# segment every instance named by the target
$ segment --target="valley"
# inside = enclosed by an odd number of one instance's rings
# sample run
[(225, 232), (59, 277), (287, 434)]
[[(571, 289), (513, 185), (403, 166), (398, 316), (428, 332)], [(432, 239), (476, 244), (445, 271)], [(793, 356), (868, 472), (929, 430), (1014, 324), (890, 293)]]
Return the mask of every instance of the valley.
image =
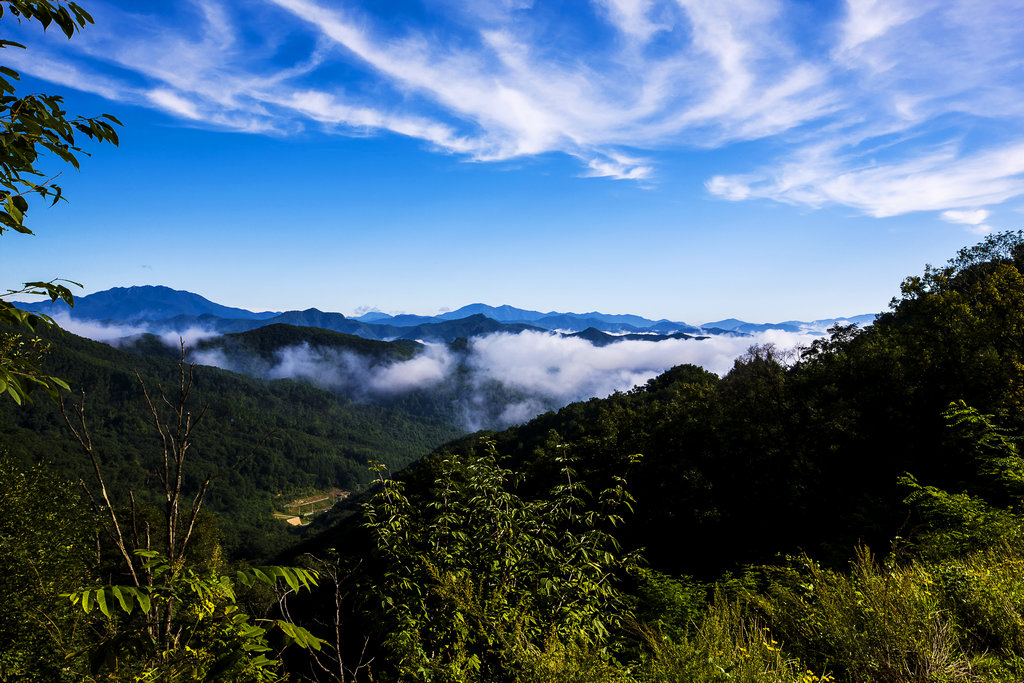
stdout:
[(295, 379), (358, 402), (386, 406), (456, 425), (464, 431), (507, 427), (569, 403), (632, 389), (674, 365), (692, 362), (724, 375), (738, 355), (753, 344), (770, 343), (789, 349), (808, 344), (835, 324), (870, 323), (874, 316), (757, 325), (732, 319), (702, 327), (629, 315), (543, 313), (504, 306), (470, 305), (436, 317), (366, 314), (353, 320), (340, 314), (306, 310), (283, 313), (252, 313), (215, 304), (191, 293), (149, 286), (116, 289), (81, 297), (73, 310), (60, 302), (26, 307), (56, 316), (64, 328), (137, 354), (176, 358), (184, 341), (188, 361), (264, 379)]

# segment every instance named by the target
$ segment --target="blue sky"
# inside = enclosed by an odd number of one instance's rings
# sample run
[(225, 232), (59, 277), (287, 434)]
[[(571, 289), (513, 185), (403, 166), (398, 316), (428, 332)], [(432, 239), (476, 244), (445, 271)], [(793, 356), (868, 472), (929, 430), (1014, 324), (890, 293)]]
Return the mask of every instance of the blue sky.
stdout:
[(625, 312), (697, 323), (733, 316), (756, 322), (852, 315), (884, 309), (903, 277), (945, 260), (990, 230), (1019, 229), (1024, 208), (1024, 8), (1017, 2), (850, 0), (845, 3), (714, 0), (550, 2), (462, 0), (351, 2), (319, 0), (82, 1), (97, 21), (72, 40), (3, 18), (4, 35), (29, 47), (0, 52), (1, 62), (22, 72), (23, 91), (63, 93), (73, 114), (113, 113), (125, 123), (120, 149), (91, 147), (79, 173), (67, 169), (60, 178), (70, 202), (28, 214), (36, 236), (4, 235), (6, 284), (60, 276), (84, 283), (84, 293), (133, 284), (162, 284), (193, 291), (224, 304), (256, 309), (318, 308), (349, 313), (371, 308), (427, 314), (477, 301), (543, 310)]

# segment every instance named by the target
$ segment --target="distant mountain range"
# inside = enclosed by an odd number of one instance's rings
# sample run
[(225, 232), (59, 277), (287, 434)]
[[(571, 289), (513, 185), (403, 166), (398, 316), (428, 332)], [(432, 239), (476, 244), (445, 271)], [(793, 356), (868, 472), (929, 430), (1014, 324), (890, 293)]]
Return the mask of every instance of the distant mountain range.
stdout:
[(731, 318), (699, 326), (664, 319), (656, 321), (630, 314), (539, 312), (504, 305), (495, 307), (477, 302), (436, 316), (396, 315), (374, 312), (355, 317), (312, 309), (278, 312), (257, 312), (220, 305), (197, 294), (161, 286), (136, 286), (125, 288), (115, 288), (77, 298), (74, 310), (62, 302), (19, 303), (19, 307), (51, 315), (67, 315), (77, 321), (90, 321), (111, 325), (132, 325), (156, 333), (181, 332), (197, 328), (220, 334), (240, 332), (280, 323), (303, 327), (315, 327), (380, 340), (402, 339), (446, 342), (501, 331), (515, 333), (527, 330), (546, 330), (577, 334), (596, 343), (609, 343), (621, 335), (637, 338), (692, 335), (745, 335), (768, 330), (821, 333), (836, 323), (871, 324), (875, 316), (870, 314), (805, 322), (751, 323)]
[[(197, 294), (161, 286), (136, 286), (127, 288), (114, 288), (76, 298), (73, 315), (76, 319), (133, 321), (144, 320), (158, 320), (182, 315), (197, 316), (207, 314), (225, 318), (262, 320), (279, 316), (279, 312), (266, 312), (256, 313), (244, 309), (228, 307), (212, 302)], [(17, 304), (23, 308), (50, 314), (70, 311), (64, 303), (59, 301), (28, 304)]]

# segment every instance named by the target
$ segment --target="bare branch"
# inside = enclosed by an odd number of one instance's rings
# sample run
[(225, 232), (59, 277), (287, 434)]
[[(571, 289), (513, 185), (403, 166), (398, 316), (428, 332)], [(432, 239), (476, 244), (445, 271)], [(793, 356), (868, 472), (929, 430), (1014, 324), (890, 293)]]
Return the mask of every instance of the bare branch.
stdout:
[(166, 491), (170, 477), (169, 470), (169, 453), (166, 434), (159, 415), (146, 386), (139, 373), (135, 370), (135, 375), (142, 389), (145, 399), (146, 404), (152, 417), (154, 426), (161, 439), (162, 445), (163, 467), (163, 472), (158, 472), (158, 476)]
[(131, 524), (133, 546), (138, 549), (140, 546), (137, 522), (137, 507), (133, 491), (129, 491)]
[(213, 479), (213, 474), (208, 475), (201, 488), (197, 493), (194, 499), (186, 532), (180, 546), (180, 554), (184, 556), (194, 528), (196, 521), (205, 498), (205, 495), (210, 484)]
[(85, 417), (85, 395), (83, 390), (82, 395), (82, 403), (74, 408), (79, 418), (81, 432), (75, 429), (68, 414), (62, 396), (59, 397), (59, 406), (66, 423), (81, 446), (90, 458), (104, 504), (105, 509), (109, 516), (112, 528), (107, 530), (124, 560), (136, 586), (141, 586), (133, 561), (124, 541), (116, 511), (108, 495), (102, 474), (87, 427)]

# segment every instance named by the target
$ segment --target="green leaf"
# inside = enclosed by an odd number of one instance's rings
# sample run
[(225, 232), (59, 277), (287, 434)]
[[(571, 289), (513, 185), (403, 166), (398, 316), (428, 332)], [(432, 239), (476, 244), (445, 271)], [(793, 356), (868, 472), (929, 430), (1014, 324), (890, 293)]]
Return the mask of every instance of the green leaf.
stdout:
[[(234, 586), (230, 578), (231, 577), (223, 576), (219, 578), (220, 589), (226, 598), (233, 603), (235, 602), (236, 598)], [(237, 608), (233, 605), (227, 605), (225, 608), (225, 613), (229, 614)]]
[(299, 637), (296, 631), (296, 627), (293, 623), (278, 620), (275, 623), (285, 634), (294, 640), (298, 641)]
[(320, 651), (325, 641), (318, 638), (302, 627), (288, 622), (278, 620), (274, 623), (298, 645), (305, 649), (312, 649)]
[(134, 602), (132, 599), (131, 593), (129, 593), (118, 586), (111, 586), (111, 592), (118, 601), (122, 609), (125, 613), (130, 614), (134, 606)]
[(8, 214), (14, 222), (21, 226), (24, 221), (24, 215), (22, 210), (20, 209), (15, 201), (16, 197), (9, 197), (5, 203), (5, 207)]
[(151, 603), (151, 597), (145, 592), (140, 590), (135, 592), (135, 597), (140, 609), (143, 613), (147, 613), (150, 611)]
[(100, 610), (106, 617), (110, 618), (110, 612), (107, 604), (105, 591), (102, 589), (96, 589), (95, 597)]
[(292, 590), (298, 593), (299, 589), (299, 582), (295, 574), (284, 567), (279, 567), (281, 575)]

